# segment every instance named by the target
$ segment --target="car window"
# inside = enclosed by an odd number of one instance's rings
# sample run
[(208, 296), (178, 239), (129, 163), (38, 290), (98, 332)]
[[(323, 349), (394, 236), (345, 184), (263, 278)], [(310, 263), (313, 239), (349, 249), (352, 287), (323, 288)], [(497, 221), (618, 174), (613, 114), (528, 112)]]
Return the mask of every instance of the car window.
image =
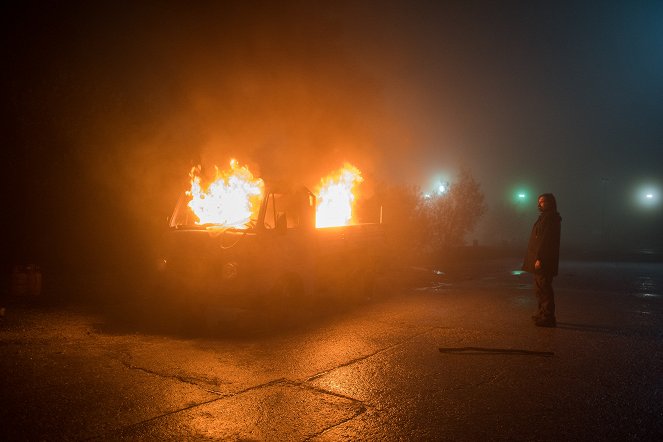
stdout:
[(299, 209), (296, 203), (296, 197), (291, 194), (270, 193), (267, 198), (267, 202), (264, 220), (264, 227), (267, 229), (272, 229), (276, 228), (276, 221), (279, 215), (285, 213), (287, 224), (287, 228), (289, 229), (298, 227), (300, 218)]

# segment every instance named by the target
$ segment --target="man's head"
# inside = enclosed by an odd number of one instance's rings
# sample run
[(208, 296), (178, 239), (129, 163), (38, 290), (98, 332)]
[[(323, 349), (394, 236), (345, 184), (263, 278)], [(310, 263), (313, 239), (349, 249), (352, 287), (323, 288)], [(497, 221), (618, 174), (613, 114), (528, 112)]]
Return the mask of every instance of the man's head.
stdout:
[(551, 211), (556, 212), (557, 208), (556, 199), (552, 193), (541, 194), (538, 198), (538, 208), (540, 212)]

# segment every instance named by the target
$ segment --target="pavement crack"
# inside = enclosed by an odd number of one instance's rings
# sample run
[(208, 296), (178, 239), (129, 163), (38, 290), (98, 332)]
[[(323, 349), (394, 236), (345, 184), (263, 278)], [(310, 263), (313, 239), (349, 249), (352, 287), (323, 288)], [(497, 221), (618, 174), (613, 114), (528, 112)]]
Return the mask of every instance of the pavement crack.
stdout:
[[(104, 434), (92, 437), (86, 440), (112, 440), (116, 437), (109, 437), (120, 435), (127, 431), (176, 414), (187, 411), (222, 400), (243, 394), (247, 392), (279, 384), (290, 383), (286, 378), (280, 378), (262, 384), (251, 386), (233, 393), (227, 394), (222, 394), (218, 392), (211, 392), (220, 396), (209, 400), (197, 403), (152, 417), (123, 427)], [(164, 376), (157, 373), (153, 373), (139, 367), (132, 367), (129, 363), (122, 362), (130, 368), (139, 370), (162, 377), (175, 377), (173, 376)]]
[(365, 405), (362, 404), (361, 406), (357, 408), (354, 415), (347, 418), (343, 419), (338, 422), (327, 427), (305, 438), (304, 441), (308, 441), (318, 437), (333, 429), (346, 423), (356, 418), (362, 414), (366, 412), (367, 409)]
[(133, 365), (129, 362), (125, 360), (119, 360), (123, 365), (129, 369), (133, 370), (137, 370), (145, 373), (151, 375), (166, 379), (173, 379), (196, 387), (210, 393), (222, 396), (223, 395), (219, 391), (201, 386), (202, 383), (212, 384), (219, 383), (209, 379), (192, 377), (177, 375), (168, 375), (156, 371)]
[(275, 385), (293, 383), (285, 378), (279, 378), (268, 382), (248, 387), (238, 391), (221, 395), (220, 399), (231, 398), (251, 391), (273, 386)]
[(318, 393), (329, 395), (357, 403), (364, 405), (364, 402), (358, 399), (352, 397), (311, 385), (305, 382), (293, 381), (289, 381), (290, 384), (317, 392)]
[(129, 430), (140, 427), (151, 422), (192, 409), (197, 407), (206, 405), (220, 400), (222, 398), (214, 398), (209, 400), (194, 404), (149, 418), (111, 431), (103, 434), (91, 437), (84, 440), (113, 440), (123, 433)]
[(435, 330), (446, 329), (443, 327), (432, 327), (424, 331), (411, 335), (400, 341), (385, 347), (379, 349), (369, 354), (358, 357), (345, 362), (329, 369), (317, 373), (305, 379), (305, 382), (309, 382), (317, 379), (333, 371), (368, 359), (372, 357), (403, 345), (408, 342), (416, 338), (430, 333)]

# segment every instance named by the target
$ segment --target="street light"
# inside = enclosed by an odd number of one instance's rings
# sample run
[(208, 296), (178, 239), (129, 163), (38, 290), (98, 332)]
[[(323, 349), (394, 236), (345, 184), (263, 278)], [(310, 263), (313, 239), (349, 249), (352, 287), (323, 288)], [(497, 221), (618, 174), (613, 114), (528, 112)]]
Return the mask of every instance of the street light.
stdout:
[(506, 218), (508, 225), (505, 226), (505, 231), (507, 231), (510, 238), (510, 242), (514, 244), (521, 244), (518, 238), (522, 238), (523, 234), (526, 229), (525, 224), (527, 215), (531, 209), (529, 206), (531, 192), (528, 186), (521, 183), (509, 188), (507, 194), (509, 202), (509, 216)]
[(651, 208), (657, 206), (659, 202), (659, 194), (657, 190), (651, 186), (647, 186), (649, 187), (644, 187), (639, 190), (638, 195), (638, 200), (641, 206), (643, 206), (647, 208)]
[(511, 197), (514, 204), (518, 206), (522, 206), (527, 203), (528, 199), (528, 193), (526, 190), (522, 189), (518, 189), (516, 190), (515, 190)]
[(449, 186), (450, 187), (448, 182), (442, 182), (438, 184), (437, 192), (440, 196), (441, 195), (445, 193), (449, 190)]

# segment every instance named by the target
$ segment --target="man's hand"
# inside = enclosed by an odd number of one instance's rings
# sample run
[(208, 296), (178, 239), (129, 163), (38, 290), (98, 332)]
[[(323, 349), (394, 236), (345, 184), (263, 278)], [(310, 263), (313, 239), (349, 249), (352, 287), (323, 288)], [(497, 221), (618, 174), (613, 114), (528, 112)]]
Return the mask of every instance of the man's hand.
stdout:
[(541, 261), (537, 259), (535, 262), (534, 266), (535, 270), (540, 270), (542, 267)]

